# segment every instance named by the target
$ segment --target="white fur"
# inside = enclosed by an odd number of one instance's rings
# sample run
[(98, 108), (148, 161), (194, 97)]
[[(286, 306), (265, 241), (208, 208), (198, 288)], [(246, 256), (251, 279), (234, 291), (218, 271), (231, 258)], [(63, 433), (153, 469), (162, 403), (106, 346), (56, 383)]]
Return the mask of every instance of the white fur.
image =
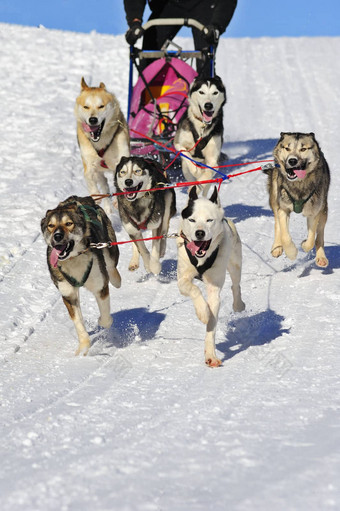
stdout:
[(178, 250), (178, 267), (177, 274), (179, 290), (182, 294), (191, 298), (194, 305), (197, 317), (206, 325), (205, 348), (205, 361), (208, 366), (217, 367), (222, 363), (216, 356), (215, 347), (215, 335), (220, 304), (220, 293), (225, 280), (226, 271), (228, 271), (232, 280), (233, 307), (234, 311), (242, 311), (245, 307), (241, 297), (241, 291), (240, 287), (242, 260), (242, 252), (240, 239), (233, 223), (229, 220), (224, 219), (223, 210), (219, 202), (215, 203), (206, 198), (202, 197), (194, 201), (193, 214), (187, 219), (183, 219), (181, 223), (181, 231), (189, 241), (195, 240), (195, 232), (202, 229), (205, 233), (205, 240), (212, 240), (205, 257), (199, 260), (203, 263), (219, 246), (218, 254), (211, 268), (204, 272), (202, 278), (205, 285), (207, 296), (205, 300), (199, 287), (192, 281), (198, 274), (196, 267), (192, 264), (186, 252), (184, 239), (180, 237), (177, 242)]
[[(189, 94), (188, 118), (193, 124), (199, 136), (203, 138), (209, 135), (212, 129), (211, 125), (206, 123), (202, 115), (204, 105), (208, 102), (213, 105), (213, 112), (212, 119), (215, 119), (220, 111), (225, 100), (225, 95), (218, 90), (215, 84), (211, 84), (209, 80), (197, 90)], [(217, 167), (223, 142), (222, 133), (212, 137), (202, 151), (203, 159), (195, 157), (195, 161), (202, 162), (210, 167)], [(184, 176), (187, 181), (203, 181), (212, 179), (215, 174), (214, 170), (207, 168), (197, 166), (187, 158), (181, 156), (182, 171)], [(175, 137), (174, 143), (175, 149), (192, 158), (195, 152), (195, 141), (193, 133), (186, 128), (184, 122), (183, 130), (180, 125)], [(203, 191), (203, 195), (207, 196), (209, 190), (210, 184), (205, 184), (200, 186), (200, 190)]]

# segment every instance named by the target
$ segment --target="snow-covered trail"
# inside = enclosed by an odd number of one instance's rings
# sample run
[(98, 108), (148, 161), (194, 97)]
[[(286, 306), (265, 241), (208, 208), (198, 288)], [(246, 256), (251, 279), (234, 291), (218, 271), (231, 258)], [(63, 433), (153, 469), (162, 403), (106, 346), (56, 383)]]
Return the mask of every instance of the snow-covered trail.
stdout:
[[(229, 180), (222, 185), (221, 196), (227, 215), (235, 220), (243, 243), (243, 267), (242, 290), (247, 307), (243, 314), (232, 314), (229, 284), (224, 287), (217, 336), (218, 350), (225, 362), (219, 370), (210, 370), (203, 365), (204, 328), (195, 317), (192, 303), (177, 292), (175, 242), (169, 240), (161, 276), (146, 278), (143, 269), (131, 274), (127, 270), (130, 248), (122, 246), (119, 267), (123, 280), (121, 290), (111, 289), (111, 308), (115, 324), (108, 332), (96, 326), (98, 315), (94, 298), (84, 290), (82, 307), (93, 345), (87, 358), (74, 358), (77, 341), (74, 329), (61, 300), (48, 275), (45, 258), (45, 246), (40, 234), (40, 220), (46, 211), (71, 194), (86, 195), (76, 138), (73, 107), (82, 74), (92, 84), (102, 81), (115, 92), (126, 112), (128, 73), (128, 53), (123, 36), (88, 35), (1, 25), (1, 104), (6, 126), (0, 139), (2, 172), (0, 217), (1, 373), (0, 501), (2, 510), (114, 511), (307, 510), (339, 509), (339, 375), (339, 192), (337, 137), (339, 129), (339, 67), (334, 67), (334, 56), (340, 52), (340, 38), (262, 39), (221, 40), (216, 68), (227, 85), (228, 103), (225, 109), (225, 147), (232, 164), (269, 158), (280, 131), (314, 131), (331, 167), (330, 213), (326, 229), (326, 252), (331, 266), (322, 272), (301, 249), (296, 262), (270, 257), (274, 221), (268, 206), (265, 176), (258, 172)], [(305, 219), (295, 214), (290, 225), (297, 245), (305, 238)], [(120, 240), (128, 239), (115, 214), (112, 219)], [(177, 192), (178, 211), (185, 205), (186, 193)], [(172, 220), (170, 230), (176, 232), (179, 216)]]

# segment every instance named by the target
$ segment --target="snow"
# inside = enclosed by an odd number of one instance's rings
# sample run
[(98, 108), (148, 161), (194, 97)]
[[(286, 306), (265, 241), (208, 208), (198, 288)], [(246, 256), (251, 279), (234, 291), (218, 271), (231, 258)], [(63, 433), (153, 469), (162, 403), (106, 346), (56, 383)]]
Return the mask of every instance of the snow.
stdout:
[[(340, 38), (221, 39), (216, 67), (228, 89), (228, 102), (225, 108), (225, 149), (232, 164), (269, 158), (281, 131), (314, 131), (330, 166), (332, 175), (325, 249), (331, 265), (325, 270), (316, 267), (313, 254), (299, 253), (296, 262), (270, 256), (274, 227), (266, 190), (266, 177), (258, 171), (222, 183), (221, 196), (227, 215), (235, 220), (243, 245), (242, 292), (247, 311), (233, 314), (228, 278), (223, 290), (216, 345), (224, 366), (216, 370), (204, 366), (203, 345), (205, 327), (197, 320), (191, 301), (178, 293), (176, 281), (176, 243), (170, 239), (160, 277), (146, 276), (143, 267), (134, 273), (128, 272), (131, 246), (121, 245), (119, 267), (123, 283), (120, 290), (111, 288), (111, 310), (115, 325), (108, 331), (97, 327), (98, 310), (93, 296), (83, 290), (82, 308), (93, 343), (88, 357), (75, 357), (76, 334), (60, 296), (49, 277), (39, 222), (47, 210), (72, 194), (87, 195), (77, 143), (73, 107), (82, 74), (93, 86), (102, 81), (119, 97), (124, 113), (127, 107), (128, 51), (123, 36), (82, 34), (1, 24), (1, 101), (3, 129), (0, 140), (1, 182), (0, 236), (1, 344), (1, 372), (0, 499), (2, 511), (176, 511), (331, 510), (340, 508), (339, 348), (340, 196), (338, 153), (340, 69), (333, 57), (340, 53)], [(299, 245), (306, 233), (305, 219), (294, 214), (290, 225), (294, 241)], [(116, 213), (111, 217), (119, 240), (127, 240)], [(186, 204), (185, 190), (177, 192), (178, 212)], [(170, 232), (177, 232), (179, 215), (171, 221)], [(180, 39), (182, 45), (191, 48), (190, 39)], [(237, 167), (247, 171), (255, 165)]]

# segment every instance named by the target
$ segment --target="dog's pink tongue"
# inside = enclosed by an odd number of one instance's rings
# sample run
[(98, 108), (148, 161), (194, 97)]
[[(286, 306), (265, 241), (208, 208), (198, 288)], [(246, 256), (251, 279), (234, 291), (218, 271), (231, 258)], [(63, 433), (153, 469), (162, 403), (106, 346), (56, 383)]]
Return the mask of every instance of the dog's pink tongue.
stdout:
[(50, 261), (51, 265), (55, 268), (57, 267), (58, 259), (59, 254), (63, 251), (55, 248), (53, 248), (50, 255)]
[(297, 169), (299, 170), (294, 170), (295, 175), (300, 179), (304, 179), (304, 178), (306, 174), (306, 170)]
[(84, 122), (83, 121), (82, 126), (84, 131), (86, 132), (90, 132), (94, 131), (98, 128), (97, 124), (96, 126), (91, 126)]
[(199, 250), (200, 246), (198, 245), (193, 241), (192, 241), (188, 243), (187, 242), (186, 248), (191, 252), (192, 256), (195, 256), (196, 252)]
[(210, 123), (212, 120), (212, 116), (213, 114), (209, 112), (210, 113), (206, 113), (204, 110), (203, 113), (203, 120), (208, 123)]

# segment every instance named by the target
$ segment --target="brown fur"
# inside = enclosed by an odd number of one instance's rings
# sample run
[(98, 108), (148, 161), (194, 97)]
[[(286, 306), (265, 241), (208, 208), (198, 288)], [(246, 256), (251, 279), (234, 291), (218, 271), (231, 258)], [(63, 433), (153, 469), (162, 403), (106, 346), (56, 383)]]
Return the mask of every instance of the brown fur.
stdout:
[[(269, 202), (274, 214), (275, 224), (275, 237), (271, 252), (274, 257), (280, 257), (284, 251), (288, 258), (294, 260), (297, 255), (297, 250), (289, 232), (289, 221), (291, 212), (302, 213), (307, 219), (308, 237), (301, 245), (305, 253), (316, 247), (316, 264), (321, 267), (325, 267), (329, 264), (324, 251), (324, 230), (327, 219), (328, 211), (327, 197), (330, 181), (330, 174), (328, 165), (313, 133), (282, 133), (280, 138), (274, 149), (274, 158), (277, 166), (265, 171), (268, 175), (268, 182)], [(297, 178), (302, 169), (304, 177)]]

